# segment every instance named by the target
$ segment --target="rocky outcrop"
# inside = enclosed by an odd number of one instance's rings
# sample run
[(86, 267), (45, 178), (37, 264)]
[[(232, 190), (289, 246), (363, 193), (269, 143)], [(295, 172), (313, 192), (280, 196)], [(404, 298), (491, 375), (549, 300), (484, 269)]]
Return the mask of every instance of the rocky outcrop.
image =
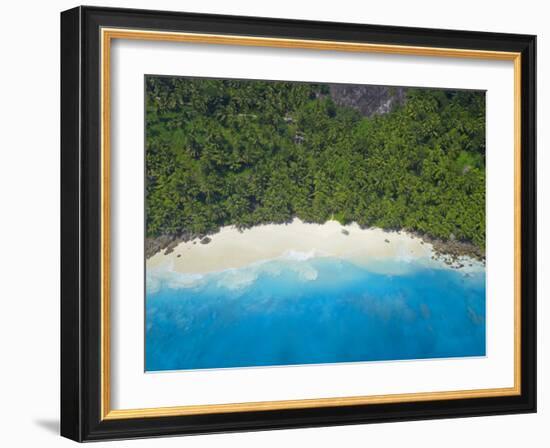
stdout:
[[(211, 237), (201, 234), (182, 233), (178, 235), (164, 235), (152, 238), (150, 237), (145, 238), (145, 256), (147, 260), (156, 254), (156, 253), (161, 252), (165, 255), (171, 254), (180, 243), (190, 241), (195, 239), (199, 240), (200, 244), (208, 244), (212, 241)], [(193, 244), (195, 244), (194, 240)]]
[(185, 233), (178, 235), (163, 235), (156, 237), (145, 237), (145, 254), (146, 260), (159, 252), (164, 251), (164, 254), (167, 255), (174, 251), (178, 244), (182, 242), (192, 240), (196, 235), (186, 234)]
[(433, 238), (424, 235), (420, 236), (425, 242), (432, 244), (436, 258), (442, 259), (449, 266), (456, 268), (460, 268), (464, 266), (463, 262), (460, 260), (464, 257), (468, 257), (479, 261), (485, 263), (485, 250), (469, 242), (460, 241), (450, 237), (448, 240), (444, 240)]
[(374, 115), (378, 115), (388, 113), (392, 111), (397, 107), (405, 103), (407, 89), (403, 87), (374, 86), (366, 85), (331, 84), (329, 88), (331, 97), (336, 104), (343, 106), (350, 107), (357, 110), (364, 116), (370, 117)]
[(176, 237), (169, 235), (164, 235), (154, 238), (145, 238), (145, 254), (146, 258), (150, 258), (155, 254), (160, 251), (167, 248), (176, 241)]

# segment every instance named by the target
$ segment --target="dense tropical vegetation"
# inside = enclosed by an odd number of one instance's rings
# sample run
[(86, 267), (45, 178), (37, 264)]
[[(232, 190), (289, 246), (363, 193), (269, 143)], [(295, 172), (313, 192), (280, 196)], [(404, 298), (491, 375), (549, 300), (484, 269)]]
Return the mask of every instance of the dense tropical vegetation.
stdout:
[(387, 229), (406, 229), (444, 240), (455, 239), (472, 243), (483, 250), (485, 243), (485, 95), (480, 92), (425, 89), (408, 89), (405, 104), (386, 114), (366, 118), (352, 108), (337, 106), (330, 96), (328, 85), (288, 82), (200, 79), (148, 76), (146, 80), (146, 223), (148, 236), (174, 235), (195, 236), (214, 232), (221, 226), (232, 224), (243, 228), (263, 223), (283, 223), (297, 217), (304, 221), (321, 223), (331, 219)]

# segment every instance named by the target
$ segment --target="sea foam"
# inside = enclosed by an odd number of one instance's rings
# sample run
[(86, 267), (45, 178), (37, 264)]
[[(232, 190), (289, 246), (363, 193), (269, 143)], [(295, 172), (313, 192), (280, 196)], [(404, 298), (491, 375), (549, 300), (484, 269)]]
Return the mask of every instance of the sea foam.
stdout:
[(148, 294), (154, 294), (163, 288), (178, 289), (202, 288), (210, 284), (215, 284), (219, 287), (231, 290), (238, 290), (250, 287), (260, 276), (277, 277), (284, 272), (294, 272), (301, 281), (315, 281), (319, 273), (311, 262), (316, 259), (315, 253), (311, 251), (306, 253), (294, 251), (289, 251), (281, 257), (269, 260), (264, 260), (239, 268), (234, 268), (202, 274), (179, 273), (171, 266), (165, 266), (147, 269), (146, 280), (146, 289)]

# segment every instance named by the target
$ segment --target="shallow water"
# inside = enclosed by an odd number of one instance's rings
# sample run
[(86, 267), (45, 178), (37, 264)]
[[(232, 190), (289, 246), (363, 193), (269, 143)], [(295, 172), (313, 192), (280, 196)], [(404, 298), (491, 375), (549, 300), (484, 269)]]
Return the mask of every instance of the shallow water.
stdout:
[(286, 365), (477, 356), (485, 356), (485, 274), (483, 269), (470, 271), (437, 268), (418, 261), (386, 260), (379, 265), (361, 266), (339, 258), (294, 257), (268, 261), (237, 269), (203, 275), (188, 275), (171, 272), (148, 272), (146, 303), (146, 371)]

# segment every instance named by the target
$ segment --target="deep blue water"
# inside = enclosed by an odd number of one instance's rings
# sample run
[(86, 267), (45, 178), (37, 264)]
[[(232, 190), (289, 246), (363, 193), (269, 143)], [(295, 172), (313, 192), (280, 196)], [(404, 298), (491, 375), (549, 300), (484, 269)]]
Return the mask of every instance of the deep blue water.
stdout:
[(235, 270), (199, 276), (192, 276), (173, 273), (148, 277), (146, 301), (146, 371), (262, 366), (477, 356), (485, 356), (485, 275), (483, 271), (467, 273), (461, 270), (431, 268), (409, 262), (395, 261), (393, 268), (382, 273), (337, 258), (315, 258), (307, 260), (276, 260)]

